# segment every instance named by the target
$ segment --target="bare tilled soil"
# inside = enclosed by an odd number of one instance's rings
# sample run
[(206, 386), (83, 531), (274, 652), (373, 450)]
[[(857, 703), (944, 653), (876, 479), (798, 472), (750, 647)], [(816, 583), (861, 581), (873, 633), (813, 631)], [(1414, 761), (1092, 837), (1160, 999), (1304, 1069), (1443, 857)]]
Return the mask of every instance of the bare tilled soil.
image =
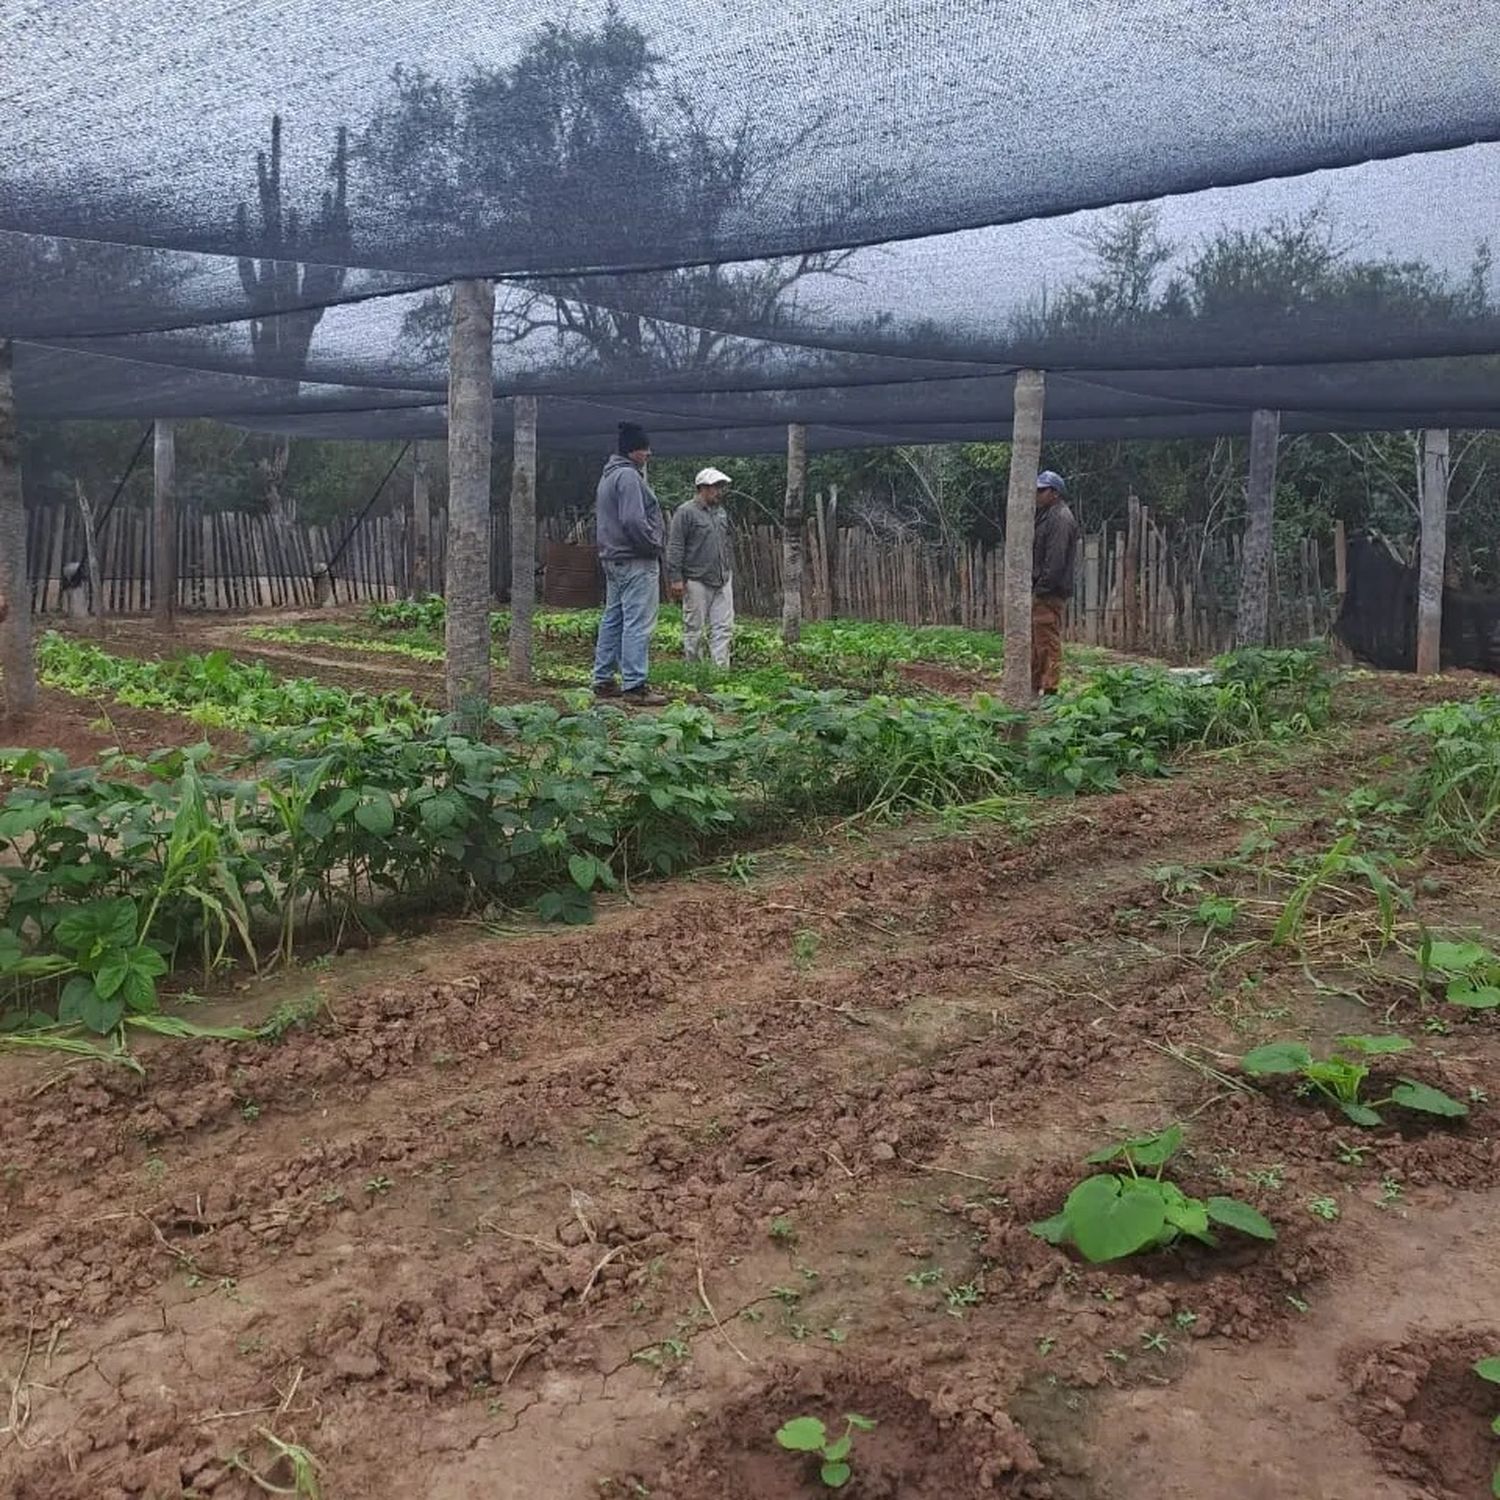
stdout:
[[(214, 1000), (209, 1009), (250, 1014), (317, 993), (325, 1007), (274, 1043), (154, 1046), (146, 1075), (3, 1065), (4, 1254), (0, 1259), (0, 1493), (22, 1500), (244, 1499), (295, 1484), (304, 1449), (331, 1500), (778, 1499), (821, 1494), (817, 1461), (779, 1448), (773, 1435), (790, 1417), (818, 1416), (837, 1437), (851, 1411), (876, 1425), (854, 1434), (852, 1500), (1003, 1495), (1039, 1500), (1474, 1496), (1489, 1423), (1452, 1382), (1500, 1318), (1493, 1254), (1500, 1156), (1493, 1104), (1500, 1031), (1483, 1017), (1429, 1030), (1442, 1007), (1370, 969), (1319, 995), (1328, 943), (1233, 955), (1179, 915), (1154, 871), (1229, 857), (1268, 807), (1290, 820), (1288, 849), (1328, 847), (1335, 797), (1399, 751), (1393, 724), (1419, 701), (1404, 683), (1383, 688), (1344, 739), (1193, 764), (1173, 780), (1039, 810), (1034, 828), (903, 833), (814, 855), (801, 873), (741, 882), (704, 878), (644, 888), (587, 930), (495, 937), (458, 925)], [(1089, 1266), (1025, 1228), (1056, 1211), (1099, 1145), (1177, 1119), (1187, 1133), (1173, 1176), (1192, 1195), (1234, 1194), (1270, 1216), (1279, 1234)], [(1467, 1119), (1361, 1129), (1284, 1088), (1250, 1089), (1232, 1060), (1259, 1039), (1398, 1028), (1417, 1041), (1402, 1068), (1470, 1103)], [(1486, 867), (1439, 871), (1469, 911), (1495, 910), (1500, 880)], [(1419, 897), (1418, 916), (1441, 921), (1440, 894)]]

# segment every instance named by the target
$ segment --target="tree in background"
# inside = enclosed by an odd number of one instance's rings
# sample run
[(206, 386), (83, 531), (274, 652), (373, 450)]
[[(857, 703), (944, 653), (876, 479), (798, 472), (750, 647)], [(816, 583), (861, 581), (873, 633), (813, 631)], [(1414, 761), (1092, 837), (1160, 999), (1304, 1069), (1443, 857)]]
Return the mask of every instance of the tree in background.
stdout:
[[(347, 207), (349, 157), (347, 131), (340, 127), (327, 171), (333, 185), (324, 191), (310, 227), (304, 229), (297, 207), (287, 203), (283, 176), (282, 119), (272, 116), (270, 150), (256, 153), (258, 225), (252, 236), (250, 207), (242, 200), (236, 213), (236, 235), (247, 251), (238, 260), (239, 277), (252, 311), (251, 332), (253, 363), (258, 374), (299, 383), (305, 375), (312, 339), (329, 301), (336, 297), (344, 284), (352, 237)], [(273, 438), (269, 455), (260, 461), (266, 508), (279, 520), (295, 519), (296, 505), (285, 493), (292, 444), (288, 436)]]
[[(596, 262), (601, 240), (624, 262), (645, 242), (712, 246), (726, 226), (755, 214), (764, 191), (821, 126), (815, 119), (790, 139), (772, 142), (751, 132), (749, 113), (722, 129), (695, 101), (663, 85), (647, 34), (611, 9), (596, 28), (549, 22), (508, 67), (475, 71), (456, 88), (420, 72), (397, 70), (392, 101), (377, 114), (362, 137), (359, 154), (370, 170), (363, 190), (418, 230), (426, 223), (469, 222), (502, 254), (542, 246), (558, 264), (583, 253)], [(608, 277), (547, 277), (498, 287), (495, 338), (546, 370), (649, 380), (671, 372), (747, 369), (768, 358), (767, 345), (731, 332), (747, 324), (768, 335), (796, 320), (799, 290), (818, 277), (849, 276), (853, 251), (835, 251), (776, 258), (738, 266), (702, 266)], [(408, 333), (430, 360), (441, 358), (446, 339), (446, 293), (425, 300), (408, 319)]]

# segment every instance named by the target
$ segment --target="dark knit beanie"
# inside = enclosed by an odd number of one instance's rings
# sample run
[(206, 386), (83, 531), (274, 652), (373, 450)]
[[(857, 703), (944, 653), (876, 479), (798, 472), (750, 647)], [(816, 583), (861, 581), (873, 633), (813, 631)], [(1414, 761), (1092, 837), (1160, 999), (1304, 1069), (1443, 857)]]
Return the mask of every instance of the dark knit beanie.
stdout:
[(637, 424), (625, 422), (618, 425), (618, 452), (622, 455), (628, 455), (633, 452), (650, 448), (650, 438), (644, 428)]

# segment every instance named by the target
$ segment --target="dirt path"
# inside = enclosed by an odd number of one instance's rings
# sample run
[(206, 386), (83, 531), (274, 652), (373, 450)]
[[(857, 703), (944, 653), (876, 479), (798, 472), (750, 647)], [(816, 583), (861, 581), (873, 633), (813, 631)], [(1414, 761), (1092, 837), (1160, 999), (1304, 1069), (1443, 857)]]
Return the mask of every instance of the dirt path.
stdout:
[[(1425, 1133), (1378, 1132), (1360, 1165), (1337, 1160), (1339, 1128), (1268, 1094), (1229, 1092), (1179, 1049), (1239, 1052), (1255, 1028), (1310, 1019), (1321, 1034), (1368, 1024), (1357, 1001), (1315, 998), (1294, 958), (1266, 956), (1253, 1001), (1215, 975), (1198, 930), (1178, 927), (1152, 871), (1230, 855), (1267, 812), (1302, 816), (1307, 848), (1330, 842), (1325, 798), (1400, 746), (1390, 723), (1416, 703), (1392, 690), (1348, 740), (1196, 765), (1174, 780), (1046, 810), (1031, 833), (995, 827), (814, 860), (807, 872), (753, 883), (675, 882), (644, 890), (586, 931), (497, 939), (459, 928), (360, 958), (322, 1021), (271, 1044), (154, 1050), (148, 1077), (73, 1075), (29, 1096), (46, 1074), (7, 1068), (0, 1368), (14, 1397), (0, 1458), (0, 1491), (19, 1500), (259, 1495), (231, 1455), (281, 1486), (294, 1478), (263, 1432), (317, 1455), (331, 1500), (789, 1497), (818, 1492), (769, 1435), (790, 1415), (857, 1410), (879, 1424), (858, 1441), (854, 1500), (1007, 1495), (1086, 1500), (1203, 1496), (1447, 1497), (1386, 1476), (1404, 1427), (1383, 1447), (1373, 1377), (1350, 1374), (1380, 1348), (1466, 1320), (1500, 1331), (1485, 1236), (1493, 1235), (1500, 1164), (1492, 1107), (1477, 1102), (1466, 1125)], [(1276, 1244), (1100, 1268), (1075, 1264), (1024, 1229), (1054, 1209), (1102, 1139), (1177, 1117), (1189, 1121), (1184, 1186), (1251, 1199), (1279, 1225)], [(1423, 1044), (1424, 1075), (1455, 1091), (1493, 1084), (1497, 1032), (1482, 1022)], [(1465, 901), (1482, 906), (1495, 878), (1467, 871)], [(1306, 1204), (1327, 1196), (1342, 1213), (1326, 1224)]]

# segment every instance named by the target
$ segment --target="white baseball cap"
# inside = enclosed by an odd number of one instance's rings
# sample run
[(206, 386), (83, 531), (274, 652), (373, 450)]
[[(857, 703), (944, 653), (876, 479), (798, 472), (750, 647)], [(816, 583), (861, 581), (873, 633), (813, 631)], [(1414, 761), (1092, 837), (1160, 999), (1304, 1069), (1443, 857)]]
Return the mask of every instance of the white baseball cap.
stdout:
[(698, 472), (694, 481), (695, 487), (701, 487), (732, 483), (731, 477), (716, 468), (710, 467)]

